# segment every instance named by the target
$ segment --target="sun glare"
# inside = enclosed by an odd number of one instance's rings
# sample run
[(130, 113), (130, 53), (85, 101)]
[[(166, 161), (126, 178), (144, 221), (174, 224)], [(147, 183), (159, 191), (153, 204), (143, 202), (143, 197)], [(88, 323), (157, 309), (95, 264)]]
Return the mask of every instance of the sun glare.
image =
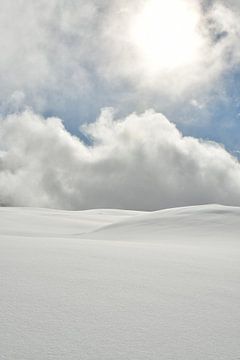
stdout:
[(201, 46), (202, 39), (198, 29), (200, 18), (200, 12), (196, 5), (191, 5), (189, 0), (148, 0), (139, 14), (137, 14), (131, 25), (131, 40), (136, 48), (139, 55), (144, 64), (150, 72), (155, 73), (160, 70), (173, 70), (182, 66), (185, 66), (197, 60)]

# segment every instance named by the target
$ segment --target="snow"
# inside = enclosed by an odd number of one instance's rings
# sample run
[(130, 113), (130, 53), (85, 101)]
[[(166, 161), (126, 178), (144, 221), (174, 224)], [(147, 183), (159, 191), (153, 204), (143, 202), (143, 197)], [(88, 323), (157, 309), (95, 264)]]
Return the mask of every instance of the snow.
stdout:
[(149, 213), (119, 210), (92, 210), (75, 212), (43, 209), (17, 208), (0, 208), (0, 359), (13, 360), (76, 360), (171, 360), (175, 359), (236, 360), (240, 355), (240, 314), (239, 310), (240, 294), (240, 208), (215, 205), (200, 206), (171, 209)]

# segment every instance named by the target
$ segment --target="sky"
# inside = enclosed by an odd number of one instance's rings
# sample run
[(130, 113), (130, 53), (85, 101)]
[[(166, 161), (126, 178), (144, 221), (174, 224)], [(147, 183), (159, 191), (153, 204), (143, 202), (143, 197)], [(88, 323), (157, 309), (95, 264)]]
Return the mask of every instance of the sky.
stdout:
[(0, 204), (6, 206), (27, 206), (78, 209), (105, 207), (151, 210), (169, 207), (215, 202), (231, 205), (240, 205), (240, 142), (239, 138), (240, 104), (239, 90), (240, 86), (240, 3), (236, 0), (127, 0), (77, 0), (39, 0), (35, 2), (28, 0), (2, 0), (0, 18), (0, 44), (1, 48), (0, 69)]

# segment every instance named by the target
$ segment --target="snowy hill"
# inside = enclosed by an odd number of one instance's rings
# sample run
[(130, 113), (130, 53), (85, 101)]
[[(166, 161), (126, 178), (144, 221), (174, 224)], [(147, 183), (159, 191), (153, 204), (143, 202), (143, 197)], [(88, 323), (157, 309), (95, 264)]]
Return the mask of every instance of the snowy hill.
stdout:
[(145, 240), (150, 242), (154, 241), (177, 240), (181, 239), (181, 244), (187, 239), (192, 241), (199, 239), (209, 242), (215, 239), (219, 241), (221, 238), (233, 239), (237, 240), (240, 233), (240, 207), (230, 207), (218, 205), (204, 205), (200, 206), (196, 206), (170, 209), (157, 211), (133, 216), (118, 222), (101, 227), (84, 237), (96, 239), (126, 240), (131, 241)]
[(70, 236), (74, 236), (76, 233), (87, 232), (103, 227), (105, 225), (114, 223), (139, 213), (139, 212), (120, 210), (99, 210), (75, 211), (67, 211), (47, 209), (23, 208), (0, 208), (0, 234), (10, 235), (25, 236), (33, 235), (38, 237), (41, 236), (51, 236), (55, 237)]
[(55, 210), (20, 208), (0, 208), (0, 281), (1, 285), (0, 308), (0, 359), (15, 360), (63, 360), (147, 360), (195, 359), (200, 360), (236, 360), (240, 353), (239, 333), (240, 329), (240, 314), (239, 310), (240, 288), (240, 208), (215, 205), (199, 206), (165, 210), (149, 213), (115, 210), (95, 210), (72, 212)]

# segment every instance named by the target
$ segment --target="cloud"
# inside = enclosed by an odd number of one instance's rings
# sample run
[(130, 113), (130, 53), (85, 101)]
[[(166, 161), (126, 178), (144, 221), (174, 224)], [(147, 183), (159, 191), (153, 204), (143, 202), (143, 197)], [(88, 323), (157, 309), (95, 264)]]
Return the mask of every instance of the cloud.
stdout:
[(238, 161), (219, 144), (200, 140), (192, 137), (185, 137), (163, 115), (150, 110), (138, 115), (134, 113), (122, 119), (114, 119), (114, 112), (110, 109), (104, 109), (96, 122), (81, 128), (92, 145), (87, 145), (66, 131), (60, 119), (54, 118), (45, 119), (29, 110), (22, 113), (11, 115), (0, 121), (0, 204), (11, 206), (29, 206), (71, 209), (104, 208), (119, 208), (152, 210), (176, 206), (206, 203), (218, 203), (240, 205), (240, 166)]
[[(16, 93), (21, 94), (25, 104), (30, 106), (38, 113), (58, 114), (65, 118), (79, 118), (79, 114), (84, 115), (90, 112), (93, 107), (98, 111), (100, 107), (113, 104), (122, 108), (123, 112), (129, 108), (140, 108), (165, 104), (166, 102), (171, 104), (197, 97), (198, 93), (214, 88), (215, 83), (228, 68), (239, 62), (239, 15), (233, 10), (238, 1), (226, 4), (216, 0), (206, 12), (201, 9), (201, 1), (189, 0), (170, 0), (174, 3), (194, 9), (195, 18), (199, 20), (196, 39), (200, 39), (201, 47), (191, 63), (169, 71), (157, 66), (153, 74), (150, 74), (129, 35), (132, 24), (143, 8), (145, 2), (134, 0), (130, 2), (125, 0), (98, 1), (94, 0), (85, 1), (41, 0), (34, 2), (30, 0), (9, 1), (1, 0), (0, 21), (2, 25), (0, 36), (1, 57), (0, 62), (0, 112), (6, 114), (16, 111), (15, 102), (12, 107), (12, 100)], [(157, 51), (160, 63), (161, 51)], [(169, 59), (169, 55), (163, 54), (165, 59)], [(156, 48), (160, 47), (156, 40)], [(172, 10), (174, 15), (175, 9), (173, 5)], [(171, 17), (169, 10), (167, 15)]]

